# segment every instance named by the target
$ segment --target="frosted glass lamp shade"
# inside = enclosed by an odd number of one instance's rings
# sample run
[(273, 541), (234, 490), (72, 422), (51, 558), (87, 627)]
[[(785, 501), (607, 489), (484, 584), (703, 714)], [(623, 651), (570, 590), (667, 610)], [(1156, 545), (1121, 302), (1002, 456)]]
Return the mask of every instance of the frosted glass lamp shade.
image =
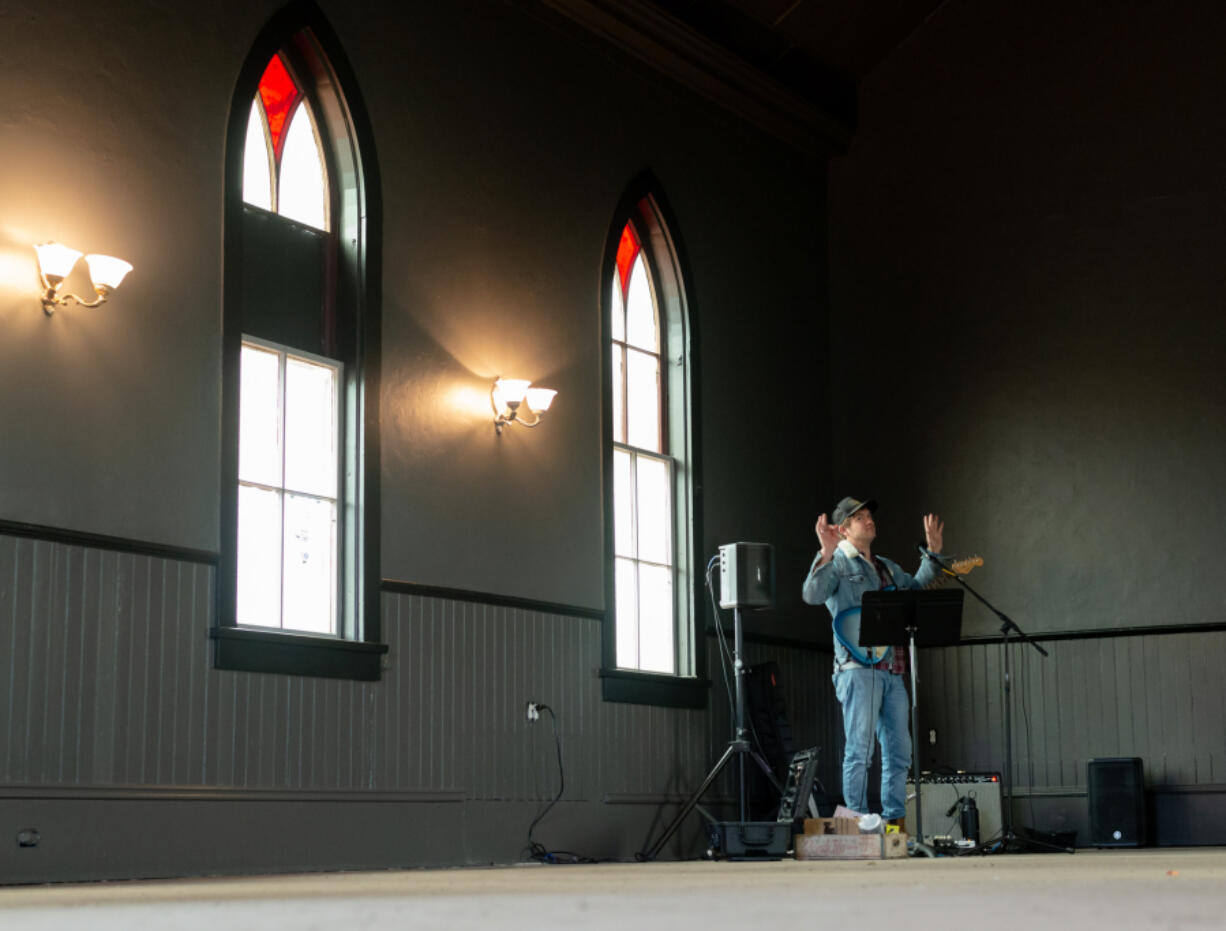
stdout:
[(526, 402), (529, 408), (536, 413), (541, 413), (548, 410), (557, 392), (555, 390), (546, 388), (529, 388), (526, 393)]
[(501, 396), (501, 400), (507, 405), (518, 404), (523, 400), (531, 384), (530, 380), (516, 379), (503, 379), (499, 378), (495, 386)]
[(85, 255), (91, 278), (96, 288), (111, 290), (116, 289), (133, 267), (130, 263), (114, 257), (96, 254)]
[(62, 280), (67, 277), (82, 253), (56, 242), (48, 242), (34, 246), (38, 257), (41, 274), (48, 279)]

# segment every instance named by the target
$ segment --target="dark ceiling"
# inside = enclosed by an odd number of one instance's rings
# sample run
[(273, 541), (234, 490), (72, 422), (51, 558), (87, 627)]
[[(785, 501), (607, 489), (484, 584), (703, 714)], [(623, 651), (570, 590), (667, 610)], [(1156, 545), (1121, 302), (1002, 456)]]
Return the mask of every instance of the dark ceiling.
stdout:
[(946, 0), (772, 0), (652, 0), (654, 5), (805, 98), (854, 121), (855, 86), (932, 15)]

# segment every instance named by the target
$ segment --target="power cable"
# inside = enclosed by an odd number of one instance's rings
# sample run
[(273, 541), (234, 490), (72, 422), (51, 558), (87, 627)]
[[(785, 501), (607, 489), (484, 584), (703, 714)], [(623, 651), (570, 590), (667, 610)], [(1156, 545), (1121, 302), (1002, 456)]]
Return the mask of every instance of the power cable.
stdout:
[(557, 724), (557, 718), (552, 708), (542, 703), (530, 703), (529, 708), (529, 720), (536, 720), (531, 716), (534, 710), (538, 718), (541, 711), (549, 713), (556, 746), (556, 752), (559, 770), (559, 786), (556, 794), (531, 823), (528, 830), (526, 852), (528, 858), (543, 863), (557, 864), (562, 863), (593, 863), (598, 861), (567, 851), (552, 851), (533, 839), (534, 830), (539, 823), (562, 797), (565, 786), (562, 746)]

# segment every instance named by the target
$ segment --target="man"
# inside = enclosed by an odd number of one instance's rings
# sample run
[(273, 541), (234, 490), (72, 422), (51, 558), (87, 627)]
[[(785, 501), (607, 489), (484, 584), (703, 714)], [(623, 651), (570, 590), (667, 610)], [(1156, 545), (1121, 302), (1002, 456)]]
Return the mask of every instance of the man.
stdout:
[[(802, 595), (807, 604), (825, 604), (834, 622), (834, 685), (844, 718), (843, 796), (846, 806), (860, 812), (867, 812), (867, 771), (873, 755), (874, 733), (882, 751), (881, 817), (900, 824), (905, 817), (906, 778), (911, 759), (911, 742), (908, 723), (909, 701), (905, 685), (906, 653), (901, 647), (886, 648), (884, 652), (868, 653), (859, 646), (860, 607), (863, 592), (888, 588), (917, 589), (926, 587), (941, 575), (939, 564), (925, 555), (914, 577), (890, 560), (873, 556), (871, 548), (877, 532), (873, 517), (878, 502), (844, 497), (835, 508), (829, 521), (824, 513), (817, 520), (816, 531), (821, 548), (804, 583)], [(943, 524), (934, 513), (922, 518), (928, 551), (939, 555), (943, 542)]]

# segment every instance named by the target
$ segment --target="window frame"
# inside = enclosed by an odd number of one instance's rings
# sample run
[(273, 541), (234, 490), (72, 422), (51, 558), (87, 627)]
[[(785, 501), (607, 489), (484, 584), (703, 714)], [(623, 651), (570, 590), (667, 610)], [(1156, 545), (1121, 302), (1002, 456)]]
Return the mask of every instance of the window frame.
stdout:
[[(705, 636), (703, 632), (702, 569), (700, 564), (701, 510), (697, 384), (696, 329), (687, 304), (683, 256), (667, 204), (652, 175), (645, 172), (630, 185), (614, 213), (605, 249), (600, 291), (603, 412), (605, 547), (605, 620), (603, 625), (601, 682), (603, 700), (674, 707), (705, 708), (711, 682), (706, 676)], [(673, 674), (618, 668), (616, 648), (616, 557), (613, 467), (615, 444), (613, 428), (613, 352), (612, 301), (618, 244), (628, 221), (637, 234), (655, 304), (660, 344), (662, 453), (646, 453), (659, 458), (668, 457), (673, 464), (674, 645), (677, 663)]]
[[(352, 71), (337, 38), (314, 4), (292, 4), (273, 17), (257, 37), (235, 85), (227, 127), (224, 202), (220, 528), (221, 538), (213, 628), (214, 668), (378, 681), (387, 647), (382, 641), (380, 609), (379, 520), (379, 418), (381, 270), (381, 187), (370, 122)], [(242, 340), (251, 336), (243, 327), (245, 241), (248, 212), (269, 213), (243, 201), (244, 145), (252, 100), (270, 58), (283, 52), (302, 87), (326, 163), (329, 226), (320, 312), (325, 335), (322, 356), (344, 364), (340, 401), (344, 466), (341, 475), (337, 582), (342, 603), (335, 636), (237, 626), (236, 619), (239, 384)], [(280, 222), (320, 232), (279, 214), (268, 214)], [(309, 355), (313, 348), (289, 344), (286, 348)]]
[[(340, 595), (340, 581), (346, 573), (341, 543), (344, 538), (344, 500), (342, 492), (342, 478), (345, 460), (343, 439), (345, 428), (342, 398), (345, 370), (344, 362), (244, 333), (240, 350), (240, 382), (242, 349), (249, 347), (278, 356), (278, 407), (277, 414), (281, 451), (280, 478), (276, 485), (244, 478), (241, 472), (241, 410), (240, 415), (240, 470), (238, 480), (240, 500), (242, 487), (260, 488), (277, 493), (280, 500), (280, 560), (283, 568), (285, 553), (285, 498), (290, 495), (298, 495), (331, 502), (335, 510), (336, 527), (332, 541), (335, 570), (330, 614), (331, 630), (326, 633), (288, 624), (284, 600), (284, 576), (281, 577), (281, 593), (278, 614), (279, 625), (246, 623), (239, 621), (236, 607), (236, 623), (240, 628), (301, 634), (331, 638), (341, 636), (340, 623), (343, 613)], [(335, 378), (335, 394), (330, 414), (336, 455), (333, 494), (329, 496), (288, 487), (286, 479), (286, 434), (289, 361), (293, 359), (331, 370)]]

